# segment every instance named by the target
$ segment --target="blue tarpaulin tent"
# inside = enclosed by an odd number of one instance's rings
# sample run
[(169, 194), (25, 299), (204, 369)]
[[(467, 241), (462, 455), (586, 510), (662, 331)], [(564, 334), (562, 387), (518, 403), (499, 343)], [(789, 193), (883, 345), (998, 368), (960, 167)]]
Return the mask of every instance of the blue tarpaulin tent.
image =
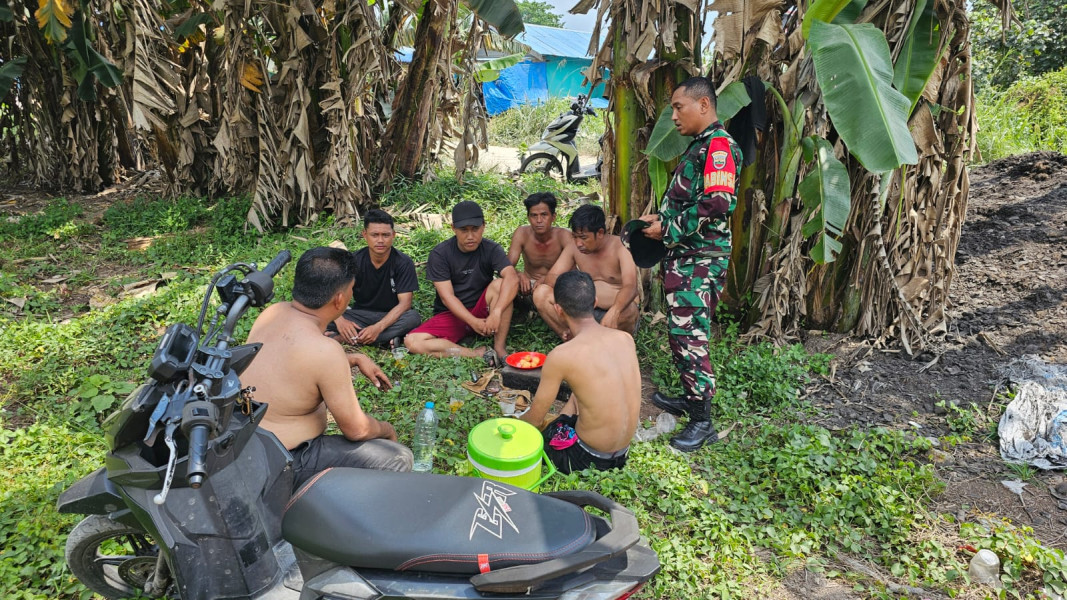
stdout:
[[(494, 115), (521, 104), (538, 103), (552, 97), (570, 97), (589, 93), (589, 87), (582, 85), (584, 77), (583, 70), (590, 66), (592, 57), (587, 53), (592, 33), (527, 24), (525, 32), (517, 36), (516, 40), (530, 47), (531, 51), (524, 62), (502, 70), (497, 80), (482, 84), (488, 114)], [(593, 107), (604, 108), (608, 103), (602, 98), (604, 89), (601, 83), (591, 94)]]

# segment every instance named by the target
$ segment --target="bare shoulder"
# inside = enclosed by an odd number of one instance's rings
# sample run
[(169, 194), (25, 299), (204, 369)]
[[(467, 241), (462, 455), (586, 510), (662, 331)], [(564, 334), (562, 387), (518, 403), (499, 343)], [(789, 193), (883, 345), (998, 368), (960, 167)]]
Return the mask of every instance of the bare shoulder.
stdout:
[(553, 234), (558, 241), (564, 246), (573, 245), (573, 235), (568, 229), (560, 227), (553, 227)]
[(549, 351), (547, 355), (546, 362), (551, 361), (559, 366), (565, 365), (569, 361), (577, 359), (581, 351), (579, 347), (581, 344), (576, 343), (573, 339), (559, 344)]
[(512, 241), (515, 242), (525, 243), (531, 235), (532, 229), (529, 225), (522, 225), (517, 227), (512, 236)]
[(623, 331), (611, 328), (604, 328), (613, 346), (635, 350), (636, 346), (635, 341), (631, 334)]

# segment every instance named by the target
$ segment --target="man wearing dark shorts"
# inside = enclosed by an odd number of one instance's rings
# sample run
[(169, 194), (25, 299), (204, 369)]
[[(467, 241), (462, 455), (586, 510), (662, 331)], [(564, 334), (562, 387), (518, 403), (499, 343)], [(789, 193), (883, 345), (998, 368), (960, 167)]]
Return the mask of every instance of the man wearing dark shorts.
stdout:
[[(481, 207), (473, 201), (461, 201), (452, 210), (453, 237), (439, 244), (431, 251), (426, 268), (427, 276), (435, 286), (434, 316), (410, 332), (405, 339), (405, 344), (412, 353), (439, 356), (453, 355), (471, 357), (484, 357), (495, 366), (506, 354), (505, 340), (510, 326), (513, 301), (518, 288), (518, 276), (504, 249), (498, 243), (483, 238), (485, 223)], [(472, 334), (493, 337), (493, 347), (469, 349), (458, 345), (463, 338)]]
[(414, 263), (407, 255), (394, 248), (395, 233), (393, 217), (381, 210), (373, 208), (364, 214), (362, 235), (368, 246), (353, 253), (356, 269), (356, 275), (352, 303), (341, 317), (331, 323), (327, 330), (329, 334), (336, 334), (342, 342), (362, 345), (369, 344), (396, 346), (401, 345), (404, 336), (421, 323), (421, 317), (412, 307), (413, 292), (419, 287)]
[[(327, 324), (339, 317), (351, 301), (355, 269), (351, 253), (344, 249), (319, 247), (306, 251), (297, 262), (291, 302), (278, 302), (268, 307), (256, 318), (248, 337), (248, 342), (264, 344), (257, 357), (242, 375), (242, 383), (256, 387), (256, 399), (268, 404), (268, 411), (259, 426), (273, 433), (293, 455), (295, 482), (298, 486), (324, 468), (340, 466), (409, 472), (413, 464), (412, 451), (397, 442), (396, 431), (390, 423), (372, 417), (362, 410), (352, 383), (351, 367), (357, 367), (377, 388), (390, 388), (389, 379), (369, 357), (356, 353), (347, 354), (339, 343), (323, 335)], [(327, 412), (333, 417), (342, 435), (324, 435), (327, 424)]]
[(618, 468), (625, 464), (630, 442), (638, 425), (641, 399), (641, 379), (634, 340), (628, 333), (599, 325), (592, 316), (597, 290), (590, 274), (572, 270), (561, 274), (554, 283), (552, 310), (573, 336), (550, 352), (542, 368), (541, 380), (530, 407), (520, 419), (539, 427), (553, 403), (562, 381), (566, 381), (573, 392), (561, 411), (561, 416), (543, 430), (545, 453), (561, 472), (568, 473), (591, 467), (602, 469)]

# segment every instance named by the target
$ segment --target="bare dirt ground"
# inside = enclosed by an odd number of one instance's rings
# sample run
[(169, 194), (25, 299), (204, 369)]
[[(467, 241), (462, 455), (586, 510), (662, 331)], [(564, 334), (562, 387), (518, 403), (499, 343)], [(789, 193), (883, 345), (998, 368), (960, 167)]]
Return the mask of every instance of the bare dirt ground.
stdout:
[[(1067, 497), (1067, 477), (1063, 472), (1013, 469), (999, 457), (995, 427), (1006, 401), (1004, 393), (1013, 383), (1006, 378), (1003, 367), (1024, 355), (1034, 355), (1049, 363), (1067, 363), (1067, 156), (1045, 152), (1016, 156), (973, 169), (966, 220), (957, 254), (957, 273), (952, 283), (949, 330), (940, 348), (911, 358), (903, 353), (872, 352), (864, 343), (843, 337), (809, 336), (805, 343), (809, 350), (834, 353), (835, 376), (810, 392), (821, 415), (815, 421), (832, 429), (877, 426), (914, 431), (916, 435), (939, 438), (970, 429), (967, 442), (940, 445), (930, 456), (947, 488), (934, 502), (932, 510), (964, 519), (998, 516), (1029, 527), (1046, 546), (1067, 549), (1067, 503), (1055, 496)], [(974, 426), (957, 421), (954, 433), (947, 421), (958, 414), (944, 405), (953, 404), (968, 408), (973, 405)], [(1021, 496), (1009, 491), (1001, 482), (1021, 478), (1027, 483)]]

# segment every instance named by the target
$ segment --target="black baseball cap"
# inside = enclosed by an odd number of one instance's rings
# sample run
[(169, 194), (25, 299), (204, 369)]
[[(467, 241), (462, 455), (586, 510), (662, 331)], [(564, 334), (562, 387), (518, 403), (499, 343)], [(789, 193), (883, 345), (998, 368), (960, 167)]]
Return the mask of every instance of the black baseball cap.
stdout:
[(452, 226), (458, 228), (469, 226), (479, 226), (484, 224), (484, 217), (482, 209), (476, 202), (464, 200), (458, 203), (452, 208)]

